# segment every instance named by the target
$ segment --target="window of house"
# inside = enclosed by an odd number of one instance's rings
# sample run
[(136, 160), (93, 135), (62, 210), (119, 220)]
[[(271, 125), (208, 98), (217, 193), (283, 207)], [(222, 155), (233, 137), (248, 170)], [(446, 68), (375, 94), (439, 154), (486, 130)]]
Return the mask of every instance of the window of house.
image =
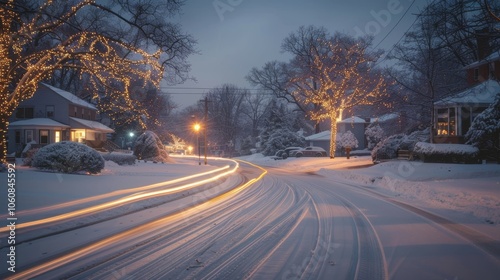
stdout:
[(56, 143), (61, 141), (61, 131), (55, 131), (55, 137), (54, 142)]
[(46, 108), (46, 117), (49, 118), (53, 118), (54, 116), (55, 107), (52, 105), (47, 105)]
[(25, 143), (29, 143), (34, 140), (34, 135), (33, 137), (34, 133), (33, 130), (25, 130)]
[(48, 144), (49, 142), (49, 131), (47, 130), (40, 130), (40, 144)]
[(21, 119), (29, 119), (34, 118), (34, 108), (30, 107), (18, 107), (16, 111), (16, 118)]
[(77, 107), (74, 107), (74, 115), (76, 118), (77, 114)]
[(454, 108), (442, 108), (437, 110), (437, 134), (440, 135), (457, 135), (456, 132), (456, 123), (457, 125), (456, 118), (456, 109)]

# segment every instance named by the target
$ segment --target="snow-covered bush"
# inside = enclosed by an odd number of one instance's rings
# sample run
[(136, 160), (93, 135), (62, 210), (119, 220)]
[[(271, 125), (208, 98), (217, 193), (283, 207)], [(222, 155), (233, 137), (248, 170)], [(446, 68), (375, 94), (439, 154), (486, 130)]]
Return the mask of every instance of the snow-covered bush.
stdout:
[(150, 131), (146, 131), (139, 136), (136, 140), (134, 144), (134, 155), (138, 159), (147, 160), (155, 162), (168, 162), (169, 158), (168, 154), (163, 145), (160, 139), (154, 132)]
[(399, 134), (393, 135), (385, 139), (377, 144), (372, 151), (371, 155), (373, 161), (397, 158), (397, 150), (404, 150), (413, 151), (414, 146), (418, 142), (429, 142), (429, 137), (430, 133), (429, 128), (421, 131), (415, 131), (409, 135)]
[(66, 173), (74, 173), (84, 171), (93, 174), (99, 173), (104, 167), (105, 162), (101, 155), (95, 150), (83, 144), (68, 141), (61, 142), (50, 144), (39, 149), (37, 153), (33, 156), (32, 167), (48, 170), (51, 170)]
[(23, 159), (23, 164), (26, 166), (31, 166), (34, 155), (38, 152), (39, 148), (28, 149), (24, 154), (26, 156)]
[(293, 132), (286, 128), (278, 129), (274, 131), (274, 132), (270, 134), (265, 146), (264, 150), (262, 151), (263, 155), (267, 156), (271, 156), (275, 154), (279, 150), (285, 149), (285, 148), (293, 146), (297, 146), (301, 147), (305, 146), (305, 139), (301, 136), (294, 132)]
[(380, 125), (378, 124), (373, 124), (375, 125), (370, 125), (366, 128), (365, 133), (366, 138), (368, 143), (368, 149), (371, 150), (383, 139), (384, 139), (384, 131)]
[(453, 163), (478, 163), (479, 150), (478, 148), (470, 145), (460, 144), (433, 144), (421, 142), (417, 142), (415, 146), (413, 152), (413, 157), (422, 160), (425, 162)]
[(500, 93), (496, 97), (494, 102), (485, 110), (476, 117), (473, 121), (470, 128), (465, 136), (466, 144), (472, 145), (481, 149), (494, 150), (498, 151), (500, 144), (498, 140), (498, 136), (500, 132)]
[(353, 149), (357, 148), (359, 143), (354, 134), (350, 131), (346, 131), (346, 132), (341, 134), (337, 142), (338, 142), (338, 146), (345, 149), (345, 148), (349, 148)]
[(118, 164), (119, 165), (131, 165), (135, 164), (136, 160), (137, 159), (135, 155), (131, 154), (119, 153), (101, 153), (101, 154), (105, 161), (112, 161)]

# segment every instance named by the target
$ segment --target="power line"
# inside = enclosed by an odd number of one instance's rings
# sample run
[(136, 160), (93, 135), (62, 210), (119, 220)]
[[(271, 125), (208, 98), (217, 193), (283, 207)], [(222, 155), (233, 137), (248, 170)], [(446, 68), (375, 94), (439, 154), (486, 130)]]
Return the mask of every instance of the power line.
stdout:
[(385, 36), (374, 48), (375, 49), (386, 39), (399, 24), (411, 8), (415, 2), (417, 0), (413, 0), (413, 1), (402, 16), (400, 18), (398, 21), (392, 28)]
[[(164, 94), (183, 95), (201, 95), (210, 93), (211, 92), (206, 92), (211, 90), (218, 89), (217, 87), (212, 88), (198, 87), (160, 87), (160, 89), (167, 90)], [(232, 94), (244, 94), (248, 93), (253, 94), (272, 94), (272, 91), (265, 89), (256, 89), (242, 88), (238, 88), (232, 92), (234, 93)], [(177, 90), (189, 90), (191, 91), (181, 92), (169, 92), (168, 89)], [(193, 92), (193, 90), (200, 90), (200, 92)]]
[(392, 51), (400, 42), (407, 34), (413, 26), (417, 21), (419, 19), (420, 15), (417, 15), (414, 21), (413, 22), (400, 38), (398, 40), (391, 48), (383, 58), (374, 65), (375, 66), (379, 65), (381, 63), (386, 60), (389, 55)]
[[(185, 90), (183, 89), (190, 90), (206, 90), (221, 89), (221, 87), (206, 88), (204, 87), (182, 87), (164, 86), (160, 86), (161, 89), (178, 89)], [(265, 89), (247, 88), (238, 88), (240, 87), (234, 89), (241, 91), (243, 90), (248, 91), (270, 91)]]

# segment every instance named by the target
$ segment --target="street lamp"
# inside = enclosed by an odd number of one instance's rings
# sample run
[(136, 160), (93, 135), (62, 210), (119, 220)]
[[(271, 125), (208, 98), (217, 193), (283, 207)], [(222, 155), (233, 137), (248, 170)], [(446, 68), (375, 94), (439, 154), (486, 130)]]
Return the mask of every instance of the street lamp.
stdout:
[(199, 165), (201, 165), (201, 154), (200, 150), (199, 135), (199, 131), (201, 128), (200, 124), (196, 123), (194, 126), (194, 130), (196, 131), (197, 135), (197, 142), (199, 158)]

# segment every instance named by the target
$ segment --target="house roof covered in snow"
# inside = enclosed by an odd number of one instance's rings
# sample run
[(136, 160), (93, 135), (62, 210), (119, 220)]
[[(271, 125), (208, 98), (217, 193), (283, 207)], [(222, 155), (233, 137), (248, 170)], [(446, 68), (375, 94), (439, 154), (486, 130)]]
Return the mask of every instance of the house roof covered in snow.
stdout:
[(73, 104), (81, 106), (95, 110), (97, 110), (95, 106), (91, 104), (71, 93), (44, 83), (41, 83), (41, 84), (59, 95), (69, 101)]
[(495, 51), (497, 52), (494, 52), (485, 58), (481, 60), (474, 62), (464, 67), (464, 69), (468, 69), (475, 68), (482, 65), (496, 61), (499, 61), (500, 59), (500, 51)]
[(99, 122), (95, 121), (88, 120), (71, 117), (70, 118), (70, 123), (72, 128), (81, 129), (87, 129), (94, 130), (106, 133), (112, 133), (115, 131), (114, 130), (103, 124)]
[(31, 119), (21, 120), (13, 122), (9, 124), (9, 127), (38, 127), (36, 128), (43, 127), (54, 127), (65, 128), (69, 128), (69, 126), (58, 122), (52, 119), (48, 118), (33, 118)]
[(338, 123), (366, 123), (366, 120), (362, 118), (355, 116), (351, 117), (350, 117), (343, 120)]
[(328, 131), (325, 131), (315, 134), (305, 137), (305, 140), (308, 141), (316, 140), (317, 141), (329, 141), (330, 139), (331, 134), (330, 130), (326, 130)]
[(435, 102), (434, 104), (438, 106), (461, 105), (473, 104), (480, 105), (486, 105), (491, 104), (494, 100), (496, 95), (500, 93), (500, 82), (493, 80), (488, 80), (475, 86), (467, 89), (455, 95)]
[(400, 113), (389, 113), (378, 117), (370, 118), (370, 121), (371, 123), (376, 122), (385, 122), (391, 120), (398, 119), (400, 115), (398, 114)]
[[(328, 130), (315, 134), (305, 137), (305, 140), (308, 141), (330, 141), (331, 135), (331, 131), (329, 130)], [(344, 133), (337, 132), (336, 135), (336, 139), (338, 140)]]

